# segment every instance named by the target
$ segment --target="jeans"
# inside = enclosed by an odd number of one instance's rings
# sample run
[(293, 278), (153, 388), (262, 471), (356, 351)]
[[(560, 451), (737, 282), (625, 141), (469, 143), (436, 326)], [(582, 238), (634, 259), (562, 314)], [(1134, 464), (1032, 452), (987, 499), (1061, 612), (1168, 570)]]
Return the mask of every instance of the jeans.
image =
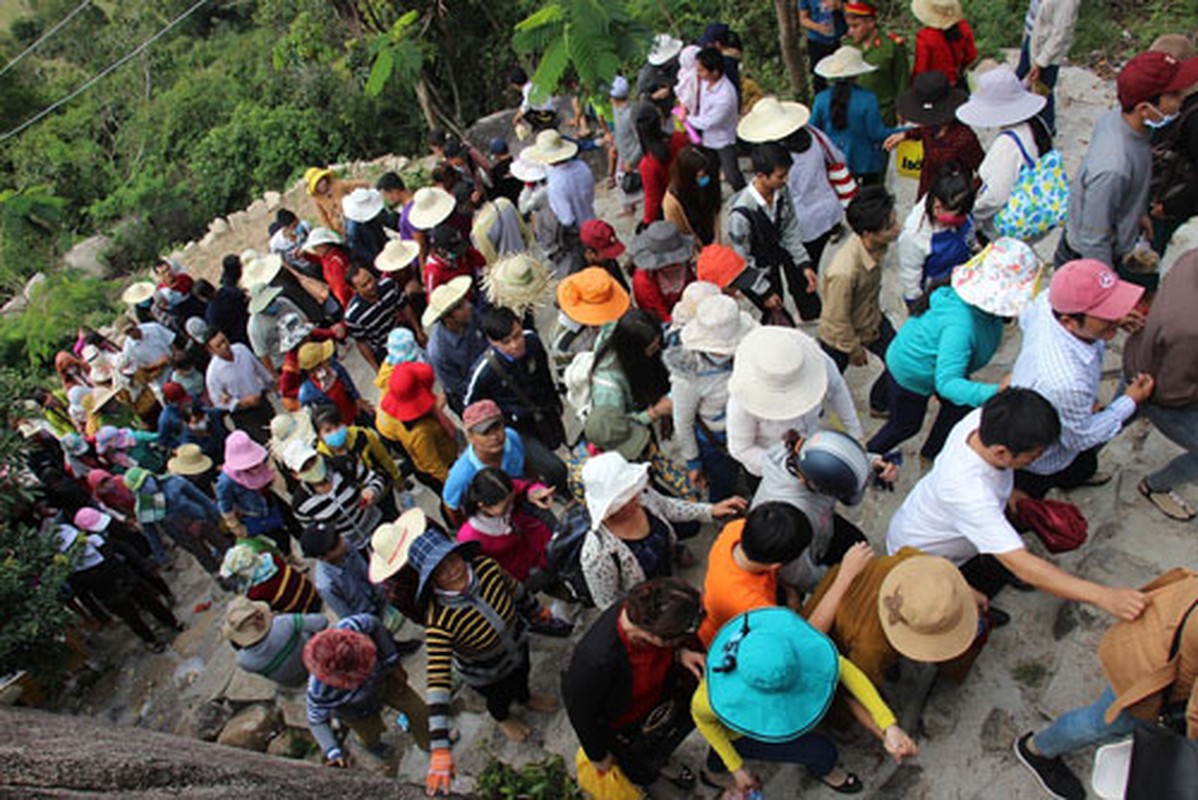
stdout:
[(737, 147), (734, 143), (728, 146), (714, 151), (719, 159), (721, 172), (724, 178), (730, 185), (734, 192), (738, 192), (746, 186), (746, 181), (740, 169), (738, 161)]
[(1104, 715), (1115, 699), (1114, 691), (1108, 686), (1103, 693), (1093, 704), (1075, 709), (1060, 716), (1047, 728), (1035, 735), (1033, 740), (1037, 752), (1047, 758), (1054, 758), (1088, 746), (1104, 744), (1130, 735), (1141, 723), (1123, 710), (1110, 725), (1105, 722)]
[(734, 495), (737, 476), (737, 463), (726, 451), (726, 435), (713, 431), (712, 434), (719, 440), (719, 444), (711, 442), (702, 429), (696, 426), (695, 435), (699, 450), (699, 455), (708, 485), (708, 501), (715, 503)]
[[(746, 760), (756, 760), (779, 763), (792, 763), (804, 766), (811, 775), (818, 779), (828, 774), (837, 765), (837, 746), (822, 734), (811, 732), (789, 741), (778, 743), (766, 743), (744, 736), (732, 742), (738, 753)], [(707, 759), (707, 770), (718, 773), (726, 773), (727, 769), (715, 751), (709, 748)]]
[[(1056, 136), (1055, 119), (1055, 86), (1057, 82), (1059, 70), (1058, 64), (1041, 68), (1039, 79), (1049, 90), (1047, 98), (1047, 103), (1040, 115), (1052, 135)], [(1022, 42), (1019, 62), (1016, 72), (1017, 77), (1022, 80), (1031, 70), (1030, 45), (1029, 39), (1025, 37)]]
[[(905, 389), (891, 375), (889, 379), (888, 402), (889, 417), (886, 423), (869, 441), (866, 446), (869, 452), (881, 454), (888, 453), (904, 441), (916, 435), (922, 426), (930, 398)], [(941, 407), (933, 426), (920, 452), (922, 456), (931, 459), (935, 458), (943, 447), (945, 440), (952, 427), (971, 411), (971, 407), (958, 405), (941, 398), (940, 403)]]
[(1169, 491), (1177, 486), (1198, 480), (1198, 406), (1167, 408), (1146, 403), (1139, 406), (1142, 412), (1164, 436), (1187, 451), (1176, 457), (1165, 466), (1147, 477), (1147, 482), (1150, 489), (1157, 492)]
[(1034, 498), (1041, 499), (1053, 488), (1072, 489), (1082, 485), (1097, 473), (1097, 455), (1101, 446), (1096, 446), (1078, 454), (1072, 462), (1063, 469), (1048, 475), (1042, 475), (1023, 470), (1016, 470), (1014, 478), (1015, 488), (1025, 492)]
[[(883, 371), (871, 386), (869, 397), (870, 409), (884, 413), (888, 407), (889, 372), (885, 367), (885, 355), (888, 347), (895, 336), (895, 330), (887, 317), (883, 316), (877, 339), (866, 345), (866, 349), (883, 361)], [(843, 352), (820, 340), (821, 347), (835, 362), (842, 375), (850, 364), (851, 354)]]
[(527, 431), (521, 431), (521, 436), (525, 449), (525, 456), (528, 467), (543, 483), (554, 488), (558, 497), (565, 497), (569, 496), (568, 471), (564, 462), (533, 434)]

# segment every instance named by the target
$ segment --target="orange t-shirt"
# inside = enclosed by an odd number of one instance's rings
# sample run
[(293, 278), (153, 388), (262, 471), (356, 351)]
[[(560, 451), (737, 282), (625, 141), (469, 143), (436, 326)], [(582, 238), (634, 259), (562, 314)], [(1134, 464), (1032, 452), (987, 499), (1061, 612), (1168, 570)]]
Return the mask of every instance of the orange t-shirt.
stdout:
[(733, 554), (736, 545), (741, 541), (745, 520), (741, 519), (727, 524), (713, 544), (709, 554), (703, 594), (705, 616), (698, 632), (699, 637), (705, 646), (709, 646), (716, 633), (726, 622), (739, 614), (752, 609), (777, 605), (777, 572), (750, 573), (736, 563)]

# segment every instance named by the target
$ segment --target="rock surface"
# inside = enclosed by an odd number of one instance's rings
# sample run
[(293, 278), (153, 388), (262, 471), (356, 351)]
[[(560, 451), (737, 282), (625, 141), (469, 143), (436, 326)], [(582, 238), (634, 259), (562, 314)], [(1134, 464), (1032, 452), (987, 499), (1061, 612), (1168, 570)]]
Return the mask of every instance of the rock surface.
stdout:
[(270, 741), (280, 730), (283, 724), (282, 715), (272, 706), (264, 704), (255, 704), (244, 709), (236, 714), (226, 723), (217, 739), (218, 744), (259, 752), (265, 751)]

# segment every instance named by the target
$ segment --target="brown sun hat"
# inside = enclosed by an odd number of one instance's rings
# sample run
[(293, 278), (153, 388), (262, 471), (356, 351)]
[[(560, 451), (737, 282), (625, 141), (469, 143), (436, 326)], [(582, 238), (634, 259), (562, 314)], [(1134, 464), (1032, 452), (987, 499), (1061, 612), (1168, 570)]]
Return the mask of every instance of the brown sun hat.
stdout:
[(893, 568), (883, 581), (879, 592), (878, 611), (882, 628), (890, 644), (904, 656), (920, 662), (942, 662), (957, 657), (970, 646), (977, 634), (978, 610), (972, 590), (959, 570), (948, 560), (937, 556), (919, 555), (906, 559)]

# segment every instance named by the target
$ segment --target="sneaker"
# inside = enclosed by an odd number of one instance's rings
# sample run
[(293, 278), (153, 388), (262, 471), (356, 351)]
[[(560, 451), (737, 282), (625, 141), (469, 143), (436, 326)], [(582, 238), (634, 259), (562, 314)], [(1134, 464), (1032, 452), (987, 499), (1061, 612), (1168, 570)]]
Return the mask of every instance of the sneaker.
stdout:
[(1041, 786), (1049, 796), (1061, 800), (1085, 800), (1086, 792), (1079, 780), (1060, 758), (1048, 758), (1032, 753), (1027, 746), (1034, 733), (1030, 732), (1016, 740), (1014, 750), (1020, 762), (1034, 775)]
[(1137, 487), (1140, 494), (1169, 518), (1180, 521), (1188, 521), (1194, 519), (1198, 514), (1185, 500), (1171, 490), (1165, 491), (1155, 491), (1151, 489), (1146, 478), (1140, 481)]

